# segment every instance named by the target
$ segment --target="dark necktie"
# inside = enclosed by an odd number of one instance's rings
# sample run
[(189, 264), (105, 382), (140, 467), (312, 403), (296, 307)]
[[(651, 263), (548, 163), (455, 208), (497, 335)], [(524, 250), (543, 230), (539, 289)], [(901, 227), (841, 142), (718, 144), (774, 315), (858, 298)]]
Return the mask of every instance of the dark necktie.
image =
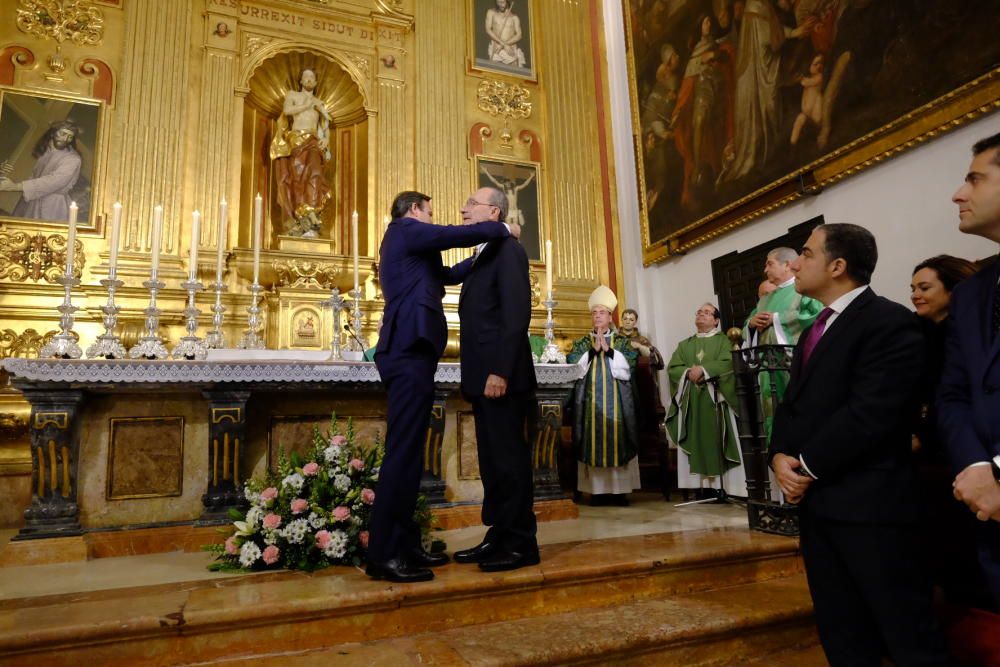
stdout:
[(836, 312), (827, 306), (821, 312), (811, 327), (806, 333), (802, 348), (802, 367), (806, 366), (814, 350), (825, 330), (828, 319)]
[(996, 340), (997, 336), (1000, 331), (1000, 281), (994, 287), (992, 299), (992, 317), (991, 326), (992, 340)]

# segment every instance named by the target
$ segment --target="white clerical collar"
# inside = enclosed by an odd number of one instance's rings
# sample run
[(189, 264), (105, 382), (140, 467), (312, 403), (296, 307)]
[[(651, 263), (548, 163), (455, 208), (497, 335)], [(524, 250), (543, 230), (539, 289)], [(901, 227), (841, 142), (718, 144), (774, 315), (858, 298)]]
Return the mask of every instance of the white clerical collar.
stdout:
[(784, 282), (779, 285), (778, 286), (778, 290), (779, 289), (790, 286), (794, 284), (795, 279), (794, 274), (793, 276)]
[(704, 333), (700, 332), (696, 332), (696, 336), (700, 338), (706, 338), (720, 334), (721, 330), (720, 326), (716, 326), (716, 327), (709, 331)]

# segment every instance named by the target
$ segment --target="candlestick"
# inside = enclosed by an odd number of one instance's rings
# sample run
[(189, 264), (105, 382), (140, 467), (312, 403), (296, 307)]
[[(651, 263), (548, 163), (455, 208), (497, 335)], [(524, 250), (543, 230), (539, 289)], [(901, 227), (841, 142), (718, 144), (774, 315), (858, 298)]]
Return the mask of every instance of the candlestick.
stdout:
[(341, 348), (341, 312), (343, 309), (345, 300), (340, 294), (339, 288), (334, 287), (331, 293), (331, 297), (323, 305), (332, 308), (333, 320), (333, 329), (331, 355), (329, 361), (342, 361), (343, 359)]
[(265, 344), (263, 339), (258, 332), (261, 327), (261, 323), (259, 315), (260, 309), (258, 301), (264, 288), (256, 282), (249, 287), (252, 298), (251, 304), (248, 308), (248, 328), (239, 342), (237, 347), (241, 349), (265, 349)]
[(353, 265), (354, 289), (358, 291), (359, 285), (359, 258), (358, 235), (358, 214), (356, 210), (352, 214), (351, 223), (353, 258)]
[(192, 278), (180, 285), (188, 292), (188, 299), (187, 306), (184, 311), (187, 335), (181, 338), (171, 355), (173, 359), (202, 360), (206, 358), (207, 352), (206, 344), (197, 334), (199, 310), (196, 306), (196, 292), (203, 290), (203, 285)]
[(115, 304), (115, 293), (124, 283), (114, 277), (114, 266), (113, 263), (109, 272), (110, 278), (101, 280), (100, 284), (108, 290), (108, 299), (105, 305), (101, 307), (103, 323), (105, 330), (86, 351), (86, 357), (91, 358), (121, 359), (126, 357), (126, 352), (119, 337), (114, 333), (120, 308)]
[(109, 241), (110, 248), (109, 267), (109, 279), (114, 280), (116, 277), (117, 269), (118, 247), (119, 242), (122, 206), (119, 202), (114, 202), (113, 207), (111, 229)]
[(189, 282), (195, 282), (197, 278), (198, 247), (200, 242), (200, 231), (201, 215), (199, 211), (195, 210), (192, 214), (192, 237), (190, 254), (189, 277)]
[(566, 363), (566, 357), (559, 349), (554, 340), (554, 325), (553, 312), (554, 308), (557, 303), (553, 298), (552, 290), (548, 290), (547, 298), (543, 303), (547, 311), (547, 318), (545, 326), (545, 338), (547, 342), (539, 361), (542, 363)]
[(546, 273), (546, 293), (551, 296), (553, 285), (552, 246), (552, 240), (546, 240), (546, 253), (545, 257)]
[(361, 324), (362, 316), (360, 307), (361, 292), (357, 287), (348, 293), (353, 301), (352, 315), (353, 329), (356, 336), (349, 336), (348, 348), (353, 351), (359, 351), (363, 354), (365, 350), (354, 337), (360, 335), (361, 329)]
[(254, 221), (253, 256), (253, 284), (259, 284), (259, 272), (261, 241), (262, 227), (262, 212), (263, 202), (262, 197), (259, 192), (255, 198)]
[(161, 204), (154, 207), (151, 246), (151, 275), (150, 282), (157, 282), (162, 226), (162, 220), (163, 208)]
[[(154, 268), (153, 277), (142, 285), (150, 291), (150, 301), (148, 306), (144, 309), (145, 323), (143, 335), (139, 338), (139, 342), (129, 350), (128, 356), (133, 359), (164, 359), (168, 357), (168, 353), (164, 344), (164, 340), (159, 334), (159, 319), (161, 311), (157, 306), (157, 296), (159, 291), (165, 287), (165, 283), (156, 279), (156, 273)], [(162, 211), (162, 207), (158, 207)]]
[(220, 349), (225, 347), (225, 342), (224, 335), (222, 331), (223, 319), (223, 314), (226, 309), (221, 302), (222, 294), (225, 290), (225, 285), (221, 282), (221, 272), (217, 281), (210, 286), (215, 291), (215, 302), (211, 309), (213, 313), (213, 329), (206, 334), (205, 342), (207, 349)]
[(228, 205), (224, 197), (220, 202), (219, 211), (219, 226), (217, 242), (216, 273), (216, 283), (222, 284), (222, 280), (224, 265), (224, 250), (226, 245)]
[(74, 276), (74, 270), (73, 265), (75, 257), (75, 247), (78, 207), (75, 202), (71, 202), (69, 208), (68, 232), (65, 275), (70, 276)]
[(70, 272), (54, 280), (64, 287), (64, 301), (57, 309), (61, 313), (60, 326), (61, 332), (52, 338), (49, 343), (43, 346), (38, 354), (40, 358), (77, 359), (82, 356), (82, 352), (72, 331), (74, 319), (73, 313), (79, 309), (72, 305), (71, 296), (72, 288), (80, 284), (80, 279), (75, 277)]

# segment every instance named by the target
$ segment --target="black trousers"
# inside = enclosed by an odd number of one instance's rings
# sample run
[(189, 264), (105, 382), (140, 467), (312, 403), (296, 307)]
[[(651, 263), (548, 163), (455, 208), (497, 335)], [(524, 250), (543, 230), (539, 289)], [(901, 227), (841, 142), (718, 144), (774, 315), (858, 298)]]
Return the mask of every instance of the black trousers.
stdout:
[(483, 524), (489, 527), (487, 535), (489, 540), (498, 542), (503, 549), (521, 551), (537, 549), (537, 527), (533, 507), (533, 472), (530, 446), (525, 437), (526, 421), (534, 405), (534, 396), (530, 393), (517, 393), (497, 398), (475, 397), (471, 399), (474, 412), (480, 473), (484, 488), (484, 498), (481, 517)]
[(832, 667), (879, 667), (886, 652), (899, 667), (950, 664), (945, 643), (932, 612), (929, 580), (926, 575), (913, 526), (840, 522), (814, 517), (803, 511), (800, 522), (800, 541), (822, 646)]
[(420, 544), (419, 526), (413, 520), (422, 472), (422, 454), (434, 398), (434, 375), (439, 357), (429, 343), (422, 342), (401, 352), (389, 350), (376, 355), (376, 364), (387, 393), (387, 429), (385, 443), (385, 455), (380, 471), (370, 527), (368, 562), (381, 563), (403, 555)]

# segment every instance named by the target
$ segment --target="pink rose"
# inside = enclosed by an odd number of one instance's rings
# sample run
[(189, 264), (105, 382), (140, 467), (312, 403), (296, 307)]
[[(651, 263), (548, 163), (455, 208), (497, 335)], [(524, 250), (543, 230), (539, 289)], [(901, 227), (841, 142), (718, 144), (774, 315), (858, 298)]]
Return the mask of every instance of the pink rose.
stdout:
[(291, 503), (291, 510), (293, 514), (299, 514), (309, 509), (309, 502), (305, 499), (299, 498), (295, 498)]
[(262, 558), (267, 565), (272, 565), (278, 561), (280, 552), (276, 545), (269, 545), (264, 550), (262, 554)]
[(368, 548), (369, 540), (369, 531), (361, 531), (358, 535), (359, 541), (362, 547), (366, 549)]
[(235, 555), (239, 553), (239, 548), (236, 542), (236, 535), (229, 537), (225, 542), (225, 549), (226, 553), (231, 555)]
[(342, 435), (336, 435), (331, 438), (330, 444), (336, 446), (344, 446), (347, 442), (347, 438)]
[(349, 519), (351, 515), (350, 509), (345, 506), (337, 506), (333, 511), (333, 516), (336, 521), (345, 521)]
[(303, 475), (310, 476), (315, 476), (318, 472), (320, 468), (319, 464), (316, 462), (308, 462), (302, 469)]
[(354, 468), (356, 470), (360, 471), (364, 469), (364, 463), (360, 459), (354, 458), (349, 463), (350, 467)]
[(265, 516), (263, 520), (263, 524), (264, 528), (271, 530), (278, 528), (281, 524), (282, 519), (280, 515), (272, 513), (270, 513)]
[(370, 505), (374, 503), (375, 499), (375, 493), (372, 489), (364, 488), (361, 493), (361, 499), (363, 503)]
[(277, 498), (278, 494), (278, 490), (274, 487), (270, 487), (265, 489), (261, 492), (260, 497), (261, 501), (266, 502), (272, 501)]
[(317, 546), (321, 549), (326, 549), (330, 542), (332, 538), (331, 533), (326, 530), (321, 530), (316, 533), (316, 542)]

